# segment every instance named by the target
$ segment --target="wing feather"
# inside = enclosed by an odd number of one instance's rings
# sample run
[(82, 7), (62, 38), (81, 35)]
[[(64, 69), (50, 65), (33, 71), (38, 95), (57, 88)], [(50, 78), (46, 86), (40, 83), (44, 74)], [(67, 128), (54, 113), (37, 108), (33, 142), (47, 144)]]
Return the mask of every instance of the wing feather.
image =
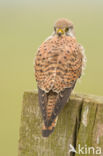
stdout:
[(38, 91), (39, 103), (42, 114), (43, 120), (46, 121), (47, 117), (46, 107), (47, 105), (47, 100), (48, 98), (46, 93), (44, 92), (46, 91), (41, 90), (38, 86)]

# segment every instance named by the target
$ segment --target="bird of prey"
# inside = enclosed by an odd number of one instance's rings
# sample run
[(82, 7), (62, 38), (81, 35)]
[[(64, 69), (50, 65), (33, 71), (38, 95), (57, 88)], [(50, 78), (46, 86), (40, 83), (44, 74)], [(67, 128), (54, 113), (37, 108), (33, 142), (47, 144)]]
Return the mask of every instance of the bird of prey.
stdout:
[(72, 91), (77, 81), (77, 79), (81, 77), (82, 72), (85, 61), (85, 56), (83, 52), (84, 50), (82, 46), (78, 43), (75, 37), (74, 28), (72, 22), (66, 19), (62, 18), (62, 19), (57, 20), (54, 26), (54, 31), (52, 35), (45, 41), (40, 46), (36, 55), (34, 69), (35, 67), (35, 75), (37, 83), (38, 88), (39, 104), (41, 109), (43, 120), (42, 136), (44, 137), (48, 137), (53, 131), (56, 125), (56, 120), (57, 122), (58, 115), (63, 108), (69, 98)]

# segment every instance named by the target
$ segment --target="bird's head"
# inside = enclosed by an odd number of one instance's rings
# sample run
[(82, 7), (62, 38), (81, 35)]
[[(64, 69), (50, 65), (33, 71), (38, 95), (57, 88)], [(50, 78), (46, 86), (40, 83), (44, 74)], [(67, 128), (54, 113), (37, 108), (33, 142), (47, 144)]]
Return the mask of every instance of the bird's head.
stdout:
[(74, 37), (74, 27), (71, 21), (70, 21), (66, 19), (62, 18), (62, 19), (57, 20), (54, 26), (54, 30), (55, 34), (59, 36), (59, 37), (63, 35), (71, 36)]

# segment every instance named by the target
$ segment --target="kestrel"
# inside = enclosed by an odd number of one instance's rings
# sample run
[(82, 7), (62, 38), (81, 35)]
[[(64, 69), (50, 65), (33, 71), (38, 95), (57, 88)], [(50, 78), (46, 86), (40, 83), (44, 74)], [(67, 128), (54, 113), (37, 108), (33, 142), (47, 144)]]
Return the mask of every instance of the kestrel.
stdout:
[(58, 19), (54, 26), (54, 32), (47, 40), (43, 42), (38, 50), (35, 60), (35, 75), (37, 83), (38, 89), (39, 102), (41, 110), (44, 123), (43, 122), (42, 135), (44, 137), (48, 137), (53, 131), (56, 125), (56, 123), (58, 115), (63, 108), (69, 98), (70, 95), (76, 83), (77, 79), (81, 77), (82, 72), (85, 61), (85, 56), (83, 52), (84, 50), (82, 46), (78, 43), (75, 37), (74, 31), (74, 27), (71, 21), (70, 21), (66, 19)]

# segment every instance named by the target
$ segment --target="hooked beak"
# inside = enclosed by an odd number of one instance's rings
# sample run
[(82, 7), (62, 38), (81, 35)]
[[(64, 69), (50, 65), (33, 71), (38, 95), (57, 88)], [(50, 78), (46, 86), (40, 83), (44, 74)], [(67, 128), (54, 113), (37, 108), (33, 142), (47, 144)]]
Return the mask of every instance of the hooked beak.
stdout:
[(57, 31), (57, 35), (60, 36), (64, 34), (64, 33), (63, 29), (58, 29)]

